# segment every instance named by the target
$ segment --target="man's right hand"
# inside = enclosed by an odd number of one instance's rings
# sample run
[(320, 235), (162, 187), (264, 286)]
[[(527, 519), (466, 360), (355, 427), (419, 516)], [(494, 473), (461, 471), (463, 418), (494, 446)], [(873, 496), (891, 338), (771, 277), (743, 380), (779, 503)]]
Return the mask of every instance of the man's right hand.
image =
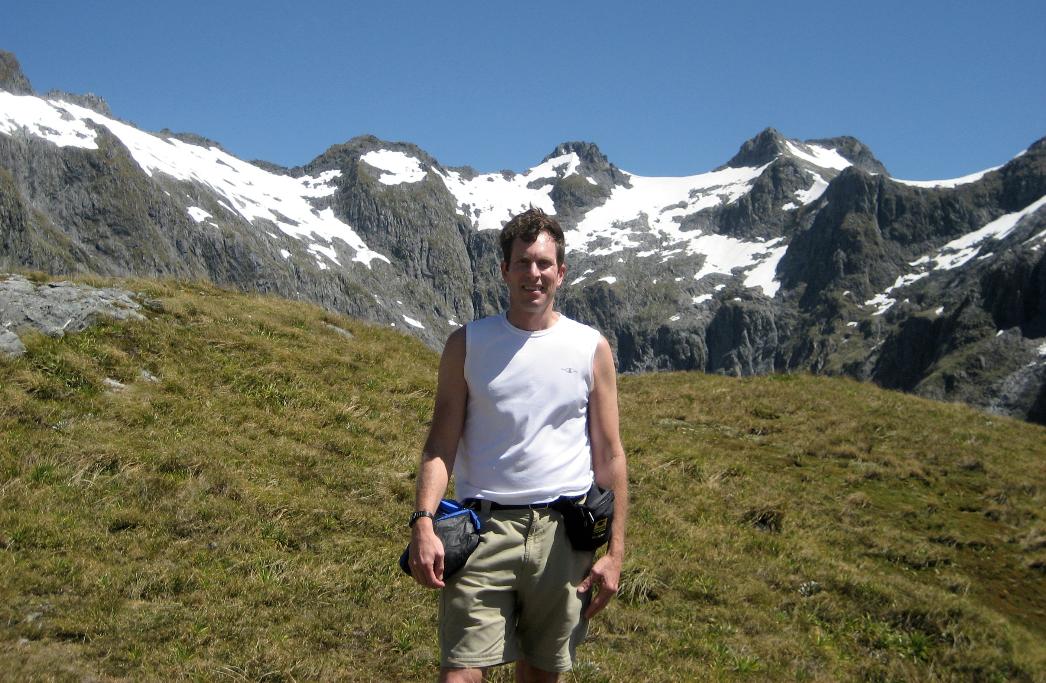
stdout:
[(431, 588), (441, 588), (445, 585), (443, 580), (444, 562), (445, 551), (442, 542), (434, 532), (431, 518), (420, 518), (415, 523), (412, 529), (409, 564), (413, 578), (421, 585)]

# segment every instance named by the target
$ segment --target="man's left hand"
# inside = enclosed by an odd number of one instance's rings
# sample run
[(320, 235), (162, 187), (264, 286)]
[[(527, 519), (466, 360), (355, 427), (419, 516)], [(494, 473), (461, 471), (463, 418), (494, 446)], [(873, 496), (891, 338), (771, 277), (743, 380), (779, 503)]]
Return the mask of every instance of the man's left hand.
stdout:
[(621, 560), (613, 555), (607, 554), (600, 558), (593, 566), (588, 575), (578, 586), (578, 593), (585, 593), (594, 588), (597, 589), (584, 615), (586, 619), (590, 619), (601, 611), (618, 591), (621, 571)]

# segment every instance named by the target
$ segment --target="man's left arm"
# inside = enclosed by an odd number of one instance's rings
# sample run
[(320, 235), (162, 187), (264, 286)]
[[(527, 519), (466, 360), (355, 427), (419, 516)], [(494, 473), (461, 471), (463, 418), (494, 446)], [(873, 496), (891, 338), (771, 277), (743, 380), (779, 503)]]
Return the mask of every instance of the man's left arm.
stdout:
[(625, 549), (625, 533), (628, 508), (628, 487), (626, 458), (620, 437), (616, 374), (612, 353), (606, 338), (601, 338), (596, 350), (593, 366), (594, 381), (589, 400), (589, 428), (593, 459), (593, 467), (596, 481), (602, 488), (613, 490), (615, 499), (611, 538), (606, 552), (593, 566), (589, 574), (578, 587), (579, 592), (585, 592), (595, 587), (596, 592), (585, 613), (585, 618), (591, 618), (604, 608), (618, 591)]

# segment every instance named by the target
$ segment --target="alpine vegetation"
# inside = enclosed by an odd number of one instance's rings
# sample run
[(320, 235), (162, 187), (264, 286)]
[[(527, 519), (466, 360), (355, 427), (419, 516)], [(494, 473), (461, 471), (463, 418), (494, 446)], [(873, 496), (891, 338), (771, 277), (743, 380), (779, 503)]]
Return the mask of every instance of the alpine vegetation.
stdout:
[[(72, 325), (59, 337), (16, 324), (26, 347), (20, 358), (0, 358), (0, 677), (11, 680), (431, 680), (438, 663), (436, 594), (403, 575), (398, 565), (415, 488), (416, 454), (432, 415), (438, 355), (404, 330), (365, 324), (305, 303), (174, 281), (102, 279), (64, 285), (37, 274), (16, 282), (23, 303), (74, 287), (79, 300), (95, 294), (136, 315)], [(619, 595), (596, 621), (568, 681), (1040, 681), (1046, 674), (1046, 480), (1044, 427), (852, 381), (800, 373), (738, 378), (690, 372), (625, 375), (619, 384), (622, 437), (630, 462), (631, 514)], [(492, 681), (511, 681), (511, 671), (495, 670)]]

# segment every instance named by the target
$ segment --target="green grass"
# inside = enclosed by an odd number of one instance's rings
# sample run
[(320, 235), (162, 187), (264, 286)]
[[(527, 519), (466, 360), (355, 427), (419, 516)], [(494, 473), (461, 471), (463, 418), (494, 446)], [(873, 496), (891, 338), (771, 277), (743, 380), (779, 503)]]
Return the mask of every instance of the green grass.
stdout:
[[(437, 667), (435, 594), (415, 586), (395, 567), (413, 497), (413, 471), (432, 410), (437, 356), (409, 337), (344, 319), (294, 302), (236, 294), (201, 285), (137, 282), (128, 285), (163, 304), (146, 322), (106, 323), (61, 340), (30, 337), (26, 357), (0, 361), (0, 676), (16, 680), (431, 680)], [(621, 596), (593, 625), (572, 681), (776, 680), (1046, 681), (1046, 429), (844, 380), (795, 375), (741, 379), (673, 372), (620, 378), (623, 436), (630, 459), (633, 511)], [(107, 377), (127, 386), (113, 391)], [(329, 325), (353, 332), (350, 340)]]

